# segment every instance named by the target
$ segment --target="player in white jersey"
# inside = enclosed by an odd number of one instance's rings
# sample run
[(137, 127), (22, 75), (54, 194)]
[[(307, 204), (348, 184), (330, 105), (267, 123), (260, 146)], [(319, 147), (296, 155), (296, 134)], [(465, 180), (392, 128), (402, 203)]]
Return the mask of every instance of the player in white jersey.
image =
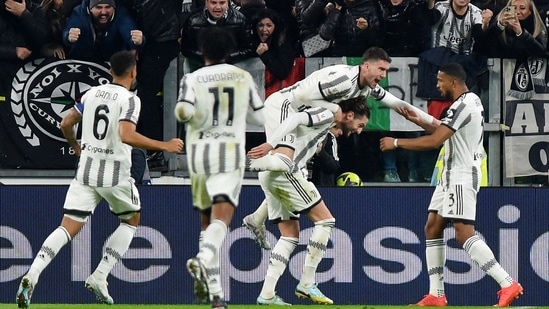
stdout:
[(257, 87), (251, 75), (246, 71), (225, 62), (231, 51), (235, 46), (229, 33), (221, 27), (208, 27), (201, 32), (200, 39), (206, 66), (182, 77), (178, 101), (175, 110), (176, 117), (179, 121), (187, 122), (186, 144), (194, 207), (200, 212), (201, 228), (199, 253), (187, 261), (187, 269), (195, 281), (195, 293), (199, 301), (208, 296), (213, 308), (226, 308), (220, 277), (220, 251), (239, 199), (245, 168), (245, 136), (247, 123), (258, 125), (263, 124), (263, 102), (258, 94)]
[(430, 286), (429, 293), (416, 305), (425, 306), (446, 306), (447, 301), (444, 289), (443, 271), (445, 263), (445, 253), (444, 230), (448, 223), (452, 223), (455, 230), (456, 240), (470, 256), (475, 263), (501, 286), (496, 307), (506, 307), (524, 292), (522, 286), (508, 274), (497, 261), (491, 249), (475, 232), (475, 221), (477, 194), (480, 186), (483, 137), (483, 108), (480, 98), (475, 94), (469, 91), (465, 83), (466, 74), (460, 64), (451, 63), (440, 67), (437, 76), (437, 87), (442, 95), (453, 101), (444, 120), (428, 124), (420, 120), (413, 111), (400, 108), (399, 112), (411, 121), (419, 125), (431, 134), (411, 139), (396, 139), (389, 137), (381, 138), (380, 149), (384, 151), (400, 148), (411, 150), (424, 150), (438, 147), (444, 143), (445, 151), (442, 176), (433, 194), (428, 210), (429, 212), (425, 228), (426, 240), (426, 260)]
[[(307, 299), (319, 304), (333, 304), (332, 300), (324, 295), (316, 285), (315, 276), (317, 267), (323, 257), (332, 230), (335, 224), (335, 219), (330, 212), (314, 184), (308, 181), (302, 170), (306, 168), (306, 163), (314, 154), (318, 145), (326, 136), (332, 126), (341, 129), (343, 134), (360, 133), (369, 119), (370, 112), (365, 103), (365, 98), (362, 96), (341, 101), (338, 105), (339, 109), (335, 114), (322, 107), (313, 107), (294, 114), (277, 127), (268, 132), (267, 142), (251, 149), (248, 154), (252, 159), (263, 156), (291, 131), (297, 130), (303, 138), (295, 144), (295, 169), (289, 172), (275, 171), (264, 171), (259, 173), (260, 184), (265, 194), (269, 220), (278, 225), (281, 236), (272, 251), (266, 276), (261, 292), (257, 299), (257, 303), (263, 305), (289, 305), (282, 298), (275, 293), (275, 286), (286, 267), (291, 254), (299, 242), (299, 214), (305, 214), (315, 225), (307, 248), (307, 252), (301, 278), (295, 290), (295, 295), (301, 298)], [(265, 113), (269, 115), (269, 108), (267, 104)]]
[[(64, 245), (68, 243), (79, 232), (102, 199), (107, 200), (111, 212), (120, 218), (120, 224), (108, 240), (101, 261), (94, 272), (86, 279), (85, 286), (94, 293), (99, 301), (110, 305), (114, 302), (107, 289), (107, 277), (114, 266), (127, 251), (139, 224), (141, 206), (138, 192), (130, 175), (131, 155), (132, 146), (159, 151), (180, 152), (183, 148), (183, 141), (177, 138), (164, 142), (150, 139), (136, 132), (136, 123), (139, 116), (140, 100), (128, 90), (136, 78), (136, 66), (135, 53), (128, 51), (114, 53), (110, 60), (113, 83), (91, 88), (81, 99), (82, 106), (71, 109), (61, 122), (61, 131), (80, 158), (76, 177), (70, 183), (63, 208), (64, 215), (60, 226), (51, 233), (43, 243), (28, 272), (22, 279), (16, 297), (19, 308), (27, 308), (41, 273), (53, 259)], [(82, 132), (81, 147), (77, 140), (73, 126), (82, 121)]]
[[(300, 110), (307, 107), (323, 107), (333, 112), (338, 109), (337, 102), (360, 96), (368, 97), (370, 95), (391, 108), (406, 108), (414, 110), (427, 123), (434, 121), (433, 117), (406, 102), (399, 99), (378, 85), (381, 80), (385, 78), (392, 60), (382, 48), (372, 47), (365, 51), (362, 58), (362, 64), (357, 66), (337, 65), (326, 67), (316, 71), (302, 80), (269, 96), (265, 102), (267, 108), (265, 128), (267, 138), (286, 119)], [(293, 130), (274, 146), (270, 154), (250, 161), (250, 170), (257, 171), (271, 170), (276, 171), (290, 171), (294, 169), (294, 158), (296, 145), (300, 143), (309, 143), (309, 137), (303, 134), (298, 130)], [(256, 240), (263, 249), (270, 249), (270, 245), (265, 236), (265, 227), (264, 223), (267, 218), (267, 206), (263, 202), (252, 214), (244, 218), (243, 223), (254, 235)]]

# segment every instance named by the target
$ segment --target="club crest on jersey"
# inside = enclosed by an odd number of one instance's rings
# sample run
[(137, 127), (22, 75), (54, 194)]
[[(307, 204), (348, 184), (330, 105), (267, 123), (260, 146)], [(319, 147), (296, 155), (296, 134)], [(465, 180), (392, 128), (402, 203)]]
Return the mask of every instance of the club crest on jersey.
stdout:
[(13, 80), (10, 99), (10, 106), (16, 123), (21, 134), (30, 145), (35, 147), (40, 146), (39, 134), (55, 140), (66, 141), (60, 129), (61, 120), (87, 90), (93, 86), (110, 83), (111, 79), (108, 63), (97, 63), (74, 60), (52, 60), (43, 58), (29, 62), (19, 70)]

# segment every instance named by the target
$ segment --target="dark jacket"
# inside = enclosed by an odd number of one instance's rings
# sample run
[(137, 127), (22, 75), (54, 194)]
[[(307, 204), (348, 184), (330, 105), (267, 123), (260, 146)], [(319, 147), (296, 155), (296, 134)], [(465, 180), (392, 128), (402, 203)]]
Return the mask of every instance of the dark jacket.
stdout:
[[(490, 49), (487, 56), (491, 57), (502, 58), (521, 59), (531, 57), (548, 57), (547, 48), (547, 32), (541, 32), (537, 37), (533, 37), (534, 25), (534, 19), (531, 14), (528, 18), (520, 22), (523, 31), (521, 35), (517, 36), (512, 30), (506, 28), (503, 30), (498, 27), (497, 22), (497, 18), (493, 17), (493, 21), (485, 33), (485, 38), (489, 43)], [(502, 35), (505, 32), (506, 41), (504, 41)]]
[(332, 134), (328, 134), (325, 139), (323, 144), (322, 149), (319, 153), (314, 155), (312, 159), (311, 178), (311, 182), (318, 186), (336, 186), (336, 174), (339, 170), (340, 166), (339, 162), (334, 155), (334, 144), (335, 138)]
[[(141, 46), (135, 45), (131, 39), (131, 30), (135, 30), (139, 29), (126, 8), (122, 5), (118, 5), (115, 11), (114, 18), (109, 24), (106, 35), (100, 40), (96, 39), (96, 31), (93, 24), (93, 19), (88, 9), (89, 0), (84, 0), (81, 5), (77, 6), (73, 11), (68, 20), (63, 33), (63, 42), (68, 50), (67, 58), (79, 59), (93, 61), (108, 61), (115, 52), (123, 50), (139, 50)], [(81, 31), (79, 38), (76, 42), (72, 43), (68, 42), (68, 36), (70, 28), (79, 28)]]
[(134, 0), (133, 3), (132, 10), (136, 22), (138, 26), (142, 31), (148, 42), (161, 42), (177, 40), (180, 36), (181, 20), (181, 0)]
[(383, 42), (381, 46), (385, 49), (390, 56), (395, 57), (416, 57), (424, 50), (430, 47), (430, 28), (425, 19), (425, 15), (428, 8), (425, 1), (411, 0), (404, 0), (400, 5), (396, 6), (392, 5), (390, 0), (379, 0), (379, 4), (381, 12), (381, 24), (384, 34), (382, 37)]
[(42, 10), (39, 9), (37, 4), (27, 0), (26, 2), (27, 8), (25, 12), (19, 18), (8, 12), (7, 12), (3, 3), (0, 6), (0, 60), (17, 60), (15, 47), (25, 47), (32, 51), (38, 52), (42, 44), (46, 43), (48, 38), (48, 26), (46, 18)]
[(47, 22), (42, 10), (38, 9), (38, 5), (26, 0), (27, 10), (18, 18), (6, 11), (3, 2), (0, 6), (0, 96), (7, 96), (10, 88), (13, 77), (25, 62), (17, 57), (16, 47), (24, 47), (32, 51), (31, 58), (38, 57), (41, 46), (46, 43), (48, 36), (48, 27)]
[[(341, 10), (334, 9), (328, 14), (327, 19), (320, 28), (320, 36), (326, 39), (333, 39), (332, 56), (343, 56), (360, 57), (367, 48), (374, 46), (380, 46), (381, 40), (381, 28), (378, 8), (375, 2), (371, 0), (356, 0), (352, 5), (346, 6), (344, 5)], [(356, 27), (356, 20), (361, 17), (368, 21), (368, 27), (364, 31)]]
[(208, 16), (210, 15), (205, 7), (190, 15), (185, 24), (183, 31), (181, 47), (181, 51), (184, 56), (201, 63), (204, 62), (202, 54), (199, 50), (198, 43), (198, 36), (200, 31), (206, 27), (217, 26), (223, 27), (231, 32), (236, 42), (236, 50), (229, 55), (228, 63), (235, 63), (254, 56), (255, 50), (251, 43), (251, 26), (248, 22), (243, 14), (234, 9), (229, 6), (226, 17), (216, 21), (215, 24), (210, 23)]

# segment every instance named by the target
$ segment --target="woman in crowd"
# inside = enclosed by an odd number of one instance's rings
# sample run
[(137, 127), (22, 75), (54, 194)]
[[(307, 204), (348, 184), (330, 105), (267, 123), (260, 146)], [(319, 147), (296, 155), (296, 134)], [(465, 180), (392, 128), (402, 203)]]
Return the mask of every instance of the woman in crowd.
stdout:
[(488, 40), (492, 40), (495, 44), (490, 44), (493, 48), (489, 56), (494, 57), (521, 59), (529, 57), (546, 57), (547, 53), (547, 30), (533, 0), (509, 0), (506, 7), (498, 14), (496, 19), (487, 30), (485, 34)]
[[(285, 79), (289, 74), (292, 68), (296, 54), (292, 44), (286, 40), (285, 33), (285, 26), (283, 22), (280, 18), (277, 12), (272, 9), (265, 8), (259, 10), (252, 19), (253, 30), (254, 34), (252, 38), (256, 47), (256, 53), (265, 65), (266, 68), (273, 77), (279, 80)], [(269, 82), (266, 79), (266, 84)]]

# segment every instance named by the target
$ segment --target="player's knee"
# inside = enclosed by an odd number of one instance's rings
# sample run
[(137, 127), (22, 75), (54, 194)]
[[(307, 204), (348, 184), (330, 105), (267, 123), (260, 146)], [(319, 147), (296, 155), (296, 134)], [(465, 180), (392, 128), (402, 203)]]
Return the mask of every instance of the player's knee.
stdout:
[(314, 223), (315, 225), (316, 226), (321, 228), (325, 230), (326, 232), (331, 233), (333, 229), (335, 226), (335, 218), (332, 217), (332, 218), (321, 220), (318, 221)]

